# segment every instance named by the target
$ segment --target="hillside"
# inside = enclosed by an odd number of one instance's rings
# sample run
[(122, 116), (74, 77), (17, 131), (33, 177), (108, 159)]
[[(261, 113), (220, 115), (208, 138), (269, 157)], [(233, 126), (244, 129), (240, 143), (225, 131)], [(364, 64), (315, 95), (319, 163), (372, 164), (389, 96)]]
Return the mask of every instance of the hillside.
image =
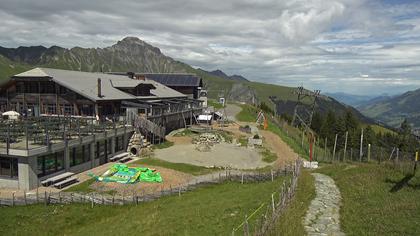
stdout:
[(363, 114), (369, 117), (373, 118), (393, 127), (398, 127), (402, 122), (406, 118), (414, 127), (419, 128), (420, 126), (420, 105), (419, 101), (420, 97), (420, 89), (415, 90), (407, 92), (401, 95), (384, 99), (369, 103), (365, 105), (358, 108)]
[[(101, 48), (87, 48), (75, 47), (70, 49), (54, 46), (48, 48), (41, 46), (10, 48), (6, 48), (0, 47), (0, 69), (6, 68), (1, 72), (0, 79), (4, 79), (12, 75), (32, 67), (38, 66), (74, 70), (94, 72), (126, 71), (149, 72), (171, 72), (194, 73), (200, 76), (204, 79), (205, 87), (209, 92), (209, 97), (214, 98), (221, 96), (226, 97), (228, 101), (251, 103), (255, 103), (264, 102), (270, 106), (274, 106), (268, 97), (273, 96), (277, 97), (276, 101), (278, 113), (292, 113), (294, 104), (296, 97), (293, 93), (294, 88), (282, 86), (249, 81), (241, 76), (235, 75), (229, 76), (220, 70), (211, 72), (200, 69), (196, 69), (184, 63), (175, 60), (163, 54), (160, 49), (149, 44), (135, 37), (126, 37), (112, 46)], [(333, 99), (323, 95), (319, 100), (319, 109), (323, 112), (334, 109), (337, 113), (341, 113), (350, 108), (359, 118), (366, 120), (359, 112), (352, 108), (342, 104)]]
[(30, 68), (30, 67), (31, 66), (20, 63), (17, 63), (10, 60), (1, 55), (0, 56), (0, 84), (2, 83), (8, 78), (13, 75), (24, 71)]

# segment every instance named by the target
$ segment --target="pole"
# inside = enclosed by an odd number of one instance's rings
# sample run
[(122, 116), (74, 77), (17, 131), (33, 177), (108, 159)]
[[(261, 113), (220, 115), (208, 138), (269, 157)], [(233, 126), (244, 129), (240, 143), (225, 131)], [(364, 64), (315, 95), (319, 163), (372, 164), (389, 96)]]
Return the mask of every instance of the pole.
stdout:
[(363, 151), (363, 129), (362, 127), (361, 131), (360, 146), (359, 159), (360, 163), (362, 161)]
[(324, 160), (325, 162), (327, 151), (327, 137), (325, 137), (324, 148)]
[(313, 158), (313, 139), (311, 136), (309, 141), (310, 143), (309, 156), (310, 154), (310, 162), (312, 162)]
[(343, 161), (347, 160), (346, 159), (347, 144), (348, 138), (348, 131), (346, 131), (345, 137), (345, 141), (344, 152)]
[(304, 130), (302, 130), (302, 137), (301, 142), (301, 146), (303, 149), (304, 141)]
[(368, 163), (370, 161), (371, 153), (371, 144), (368, 144)]
[(336, 134), (335, 139), (333, 153), (333, 161), (335, 161), (336, 146), (337, 142), (338, 134)]

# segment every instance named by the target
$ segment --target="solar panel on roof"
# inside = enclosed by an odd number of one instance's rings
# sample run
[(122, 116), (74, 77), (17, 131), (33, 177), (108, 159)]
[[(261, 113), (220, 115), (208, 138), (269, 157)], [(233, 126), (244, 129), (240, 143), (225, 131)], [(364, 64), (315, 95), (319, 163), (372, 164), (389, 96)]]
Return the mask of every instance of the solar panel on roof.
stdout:
[(200, 86), (201, 79), (198, 77), (194, 75), (186, 74), (141, 74), (143, 75), (147, 78), (155, 81), (159, 83), (163, 84), (167, 86)]

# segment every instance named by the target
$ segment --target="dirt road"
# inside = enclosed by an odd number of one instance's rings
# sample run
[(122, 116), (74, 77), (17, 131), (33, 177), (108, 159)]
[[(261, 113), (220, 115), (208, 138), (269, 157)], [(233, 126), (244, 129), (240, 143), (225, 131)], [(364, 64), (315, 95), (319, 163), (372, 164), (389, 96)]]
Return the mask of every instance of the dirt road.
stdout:
[(277, 135), (269, 131), (263, 130), (259, 130), (262, 135), (266, 144), (269, 149), (277, 154), (278, 158), (274, 164), (274, 165), (279, 166), (283, 166), (287, 164), (293, 163), (298, 157), (298, 156), (281, 138)]

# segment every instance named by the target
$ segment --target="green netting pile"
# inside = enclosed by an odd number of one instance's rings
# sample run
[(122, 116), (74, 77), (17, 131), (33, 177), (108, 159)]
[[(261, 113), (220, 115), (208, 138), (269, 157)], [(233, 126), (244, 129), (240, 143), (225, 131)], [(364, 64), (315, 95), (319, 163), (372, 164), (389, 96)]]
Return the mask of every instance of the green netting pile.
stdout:
[(88, 174), (98, 181), (105, 182), (115, 182), (127, 184), (139, 182), (139, 181), (144, 182), (157, 182), (159, 183), (163, 181), (160, 174), (154, 170), (148, 168), (136, 167), (129, 167), (124, 164), (115, 164), (101, 176), (97, 176), (93, 174)]

